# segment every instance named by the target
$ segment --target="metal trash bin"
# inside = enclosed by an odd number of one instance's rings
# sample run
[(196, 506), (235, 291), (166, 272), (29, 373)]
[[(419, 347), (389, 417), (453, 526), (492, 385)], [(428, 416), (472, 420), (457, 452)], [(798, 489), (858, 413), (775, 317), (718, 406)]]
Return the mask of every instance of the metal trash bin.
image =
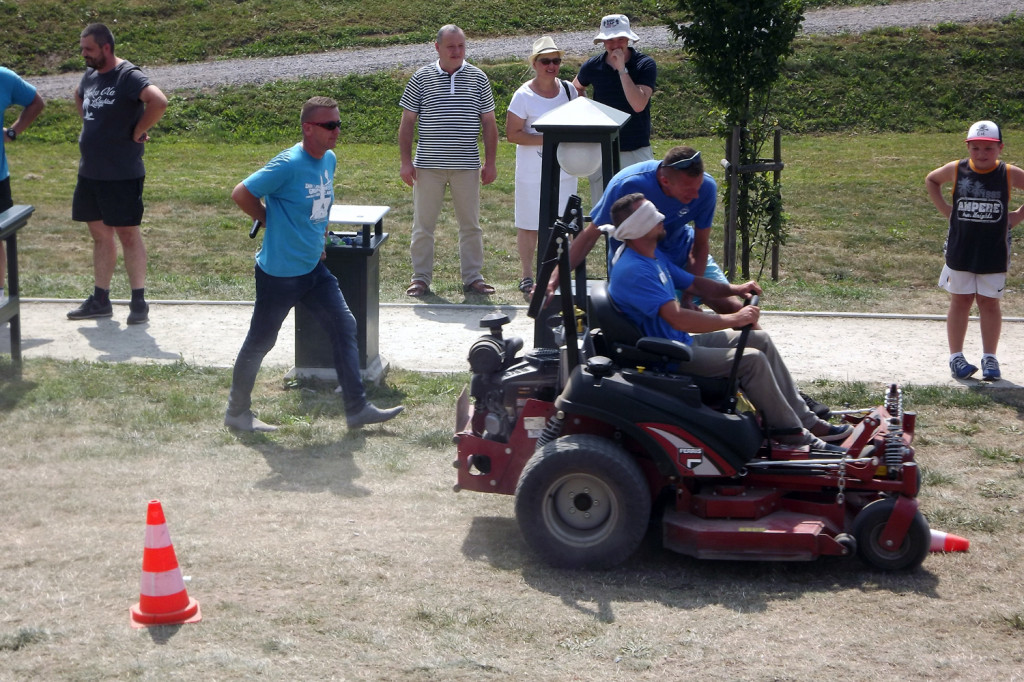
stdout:
[(16, 205), (0, 213), (0, 241), (6, 242), (7, 269), (8, 275), (7, 299), (0, 301), (0, 323), (9, 322), (11, 363), (15, 379), (20, 381), (22, 377), (22, 356), (20, 314), (20, 294), (17, 237), (17, 232), (27, 224), (29, 217), (34, 213), (34, 207), (29, 205)]
[[(380, 248), (389, 236), (383, 229), (383, 219), (390, 206), (376, 206), (333, 205), (330, 212), (329, 223), (332, 228), (344, 226), (351, 229), (331, 229), (329, 233), (330, 243), (326, 247), (326, 266), (338, 280), (340, 289), (357, 322), (357, 339), (361, 373), (364, 383), (380, 384), (388, 368), (379, 355), (379, 269)], [(296, 306), (295, 311), (295, 367), (288, 376), (336, 381), (336, 377), (331, 346), (327, 334), (313, 315), (302, 306)]]

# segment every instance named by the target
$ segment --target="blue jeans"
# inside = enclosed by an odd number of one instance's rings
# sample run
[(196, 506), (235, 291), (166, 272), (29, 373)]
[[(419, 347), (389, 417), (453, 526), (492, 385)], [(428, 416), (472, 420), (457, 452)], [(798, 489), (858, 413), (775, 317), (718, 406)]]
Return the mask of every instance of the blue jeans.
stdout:
[(280, 328), (291, 309), (300, 304), (305, 306), (324, 328), (332, 342), (334, 363), (339, 383), (342, 389), (346, 414), (355, 414), (367, 405), (367, 400), (360, 373), (357, 339), (357, 323), (341, 292), (336, 278), (321, 261), (310, 273), (295, 277), (275, 277), (264, 272), (259, 266), (255, 266), (256, 298), (249, 331), (235, 362), (227, 412), (235, 416), (251, 408), (251, 391), (264, 358), (275, 345)]

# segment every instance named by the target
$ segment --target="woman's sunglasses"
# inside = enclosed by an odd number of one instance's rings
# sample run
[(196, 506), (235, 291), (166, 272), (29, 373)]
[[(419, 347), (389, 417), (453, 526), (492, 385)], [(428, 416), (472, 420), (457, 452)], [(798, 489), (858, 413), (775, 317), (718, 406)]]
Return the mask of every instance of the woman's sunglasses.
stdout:
[(538, 60), (541, 64), (545, 66), (554, 64), (555, 65), (559, 65), (563, 62), (561, 58), (538, 58)]

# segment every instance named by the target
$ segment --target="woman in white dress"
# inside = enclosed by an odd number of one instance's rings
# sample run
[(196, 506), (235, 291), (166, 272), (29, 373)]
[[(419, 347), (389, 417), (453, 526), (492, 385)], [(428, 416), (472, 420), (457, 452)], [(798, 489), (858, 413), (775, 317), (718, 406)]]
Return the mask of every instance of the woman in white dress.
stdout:
[[(532, 124), (542, 115), (566, 103), (578, 95), (571, 83), (560, 79), (559, 74), (563, 53), (547, 35), (534, 41), (529, 62), (535, 74), (534, 78), (523, 84), (514, 94), (508, 107), (506, 122), (506, 138), (517, 145), (515, 181), (515, 210), (514, 223), (517, 229), (517, 244), (522, 271), (519, 289), (527, 296), (531, 296), (534, 288), (534, 267), (539, 222), (543, 135), (533, 129)], [(557, 207), (559, 215), (570, 195), (577, 191), (577, 179), (560, 170), (560, 187)]]

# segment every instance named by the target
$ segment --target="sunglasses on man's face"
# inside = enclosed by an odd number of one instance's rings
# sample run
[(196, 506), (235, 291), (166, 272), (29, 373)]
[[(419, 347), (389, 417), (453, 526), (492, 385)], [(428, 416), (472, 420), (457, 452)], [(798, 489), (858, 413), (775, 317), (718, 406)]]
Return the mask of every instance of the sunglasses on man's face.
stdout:
[(330, 131), (340, 128), (341, 124), (339, 120), (323, 122), (308, 122), (312, 124)]
[(669, 167), (681, 170), (684, 170), (689, 168), (700, 161), (701, 154), (698, 150), (693, 156), (685, 159), (681, 159), (669, 164), (664, 164)]
[(555, 65), (559, 65), (563, 62), (561, 58), (539, 58), (538, 60), (541, 64), (545, 66), (554, 64)]

